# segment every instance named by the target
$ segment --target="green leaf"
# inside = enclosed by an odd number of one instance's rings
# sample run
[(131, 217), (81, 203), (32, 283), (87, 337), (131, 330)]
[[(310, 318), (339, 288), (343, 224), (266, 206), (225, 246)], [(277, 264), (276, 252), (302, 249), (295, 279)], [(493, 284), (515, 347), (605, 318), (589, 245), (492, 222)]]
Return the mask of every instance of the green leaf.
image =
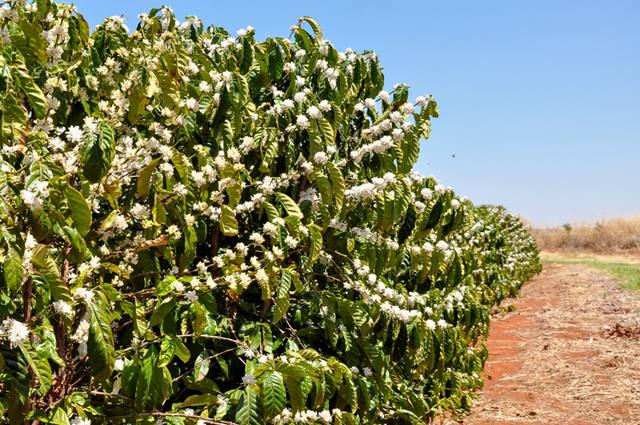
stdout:
[(291, 287), (292, 280), (292, 276), (291, 271), (283, 268), (280, 281), (276, 296), (274, 307), (273, 323), (275, 324), (283, 318), (286, 314), (289, 307), (290, 302), (290, 298), (289, 291)]
[(218, 405), (220, 401), (218, 397), (212, 394), (199, 394), (195, 395), (192, 395), (186, 398), (184, 402), (180, 403), (180, 408), (199, 406), (214, 406)]
[(400, 166), (400, 171), (404, 173), (410, 172), (417, 160), (419, 156), (420, 149), (419, 140), (417, 136), (413, 132), (406, 135), (403, 141), (402, 146), (402, 154), (403, 152), (402, 160)]
[(321, 195), (322, 201), (325, 206), (332, 207), (334, 204), (334, 199), (332, 185), (328, 177), (321, 173), (317, 173), (314, 178), (314, 180), (319, 189)]
[(56, 408), (56, 409), (51, 417), (51, 424), (58, 425), (70, 425), (69, 417), (68, 416), (66, 412), (60, 407)]
[(103, 381), (110, 376), (114, 366), (115, 358), (115, 354), (114, 341), (111, 328), (111, 320), (106, 299), (99, 291), (94, 290), (94, 300), (87, 304), (87, 308), (90, 313), (89, 321), (90, 327), (88, 346), (89, 365), (92, 370), (92, 374), (93, 378), (99, 381)]
[(207, 375), (209, 371), (210, 367), (210, 360), (211, 362), (210, 356), (206, 351), (202, 351), (195, 360), (193, 376), (196, 381), (202, 381)]
[(162, 367), (166, 366), (170, 363), (174, 356), (177, 356), (182, 362), (186, 363), (190, 357), (190, 353), (188, 349), (180, 339), (174, 336), (166, 335), (163, 339), (158, 360), (158, 367)]
[(265, 416), (269, 417), (273, 417), (281, 413), (286, 404), (286, 392), (283, 378), (281, 373), (277, 371), (269, 371), (264, 374), (262, 378), (262, 402)]
[(322, 249), (323, 245), (323, 236), (320, 227), (314, 223), (307, 225), (309, 232), (310, 245), (309, 254), (309, 261), (312, 265), (316, 261)]
[(240, 64), (240, 72), (244, 74), (248, 72), (251, 66), (253, 61), (254, 51), (253, 46), (250, 40), (245, 37), (242, 42), (243, 46), (243, 54), (242, 61)]
[(326, 166), (328, 170), (332, 185), (333, 195), (333, 200), (335, 207), (335, 209), (338, 213), (341, 209), (343, 204), (346, 188), (346, 184), (343, 176), (340, 170), (337, 165), (332, 162), (328, 162)]
[(47, 359), (42, 358), (28, 346), (21, 344), (19, 346), (22, 353), (28, 364), (30, 369), (39, 381), (38, 392), (42, 395), (46, 394), (51, 387), (52, 383), (52, 373), (50, 365)]
[(90, 229), (92, 218), (92, 212), (83, 195), (76, 189), (70, 186), (65, 186), (64, 193), (70, 209), (70, 214), (76, 229), (77, 229), (81, 236), (86, 236)]
[(171, 380), (166, 367), (162, 367), (158, 366), (158, 356), (155, 349), (152, 348), (147, 351), (141, 362), (141, 366), (137, 378), (135, 392), (135, 408), (141, 411), (146, 411), (160, 406), (170, 394), (171, 386)]
[(3, 272), (4, 280), (9, 290), (10, 294), (15, 294), (22, 284), (24, 272), (22, 264), (22, 259), (17, 251), (12, 248), (9, 248), (3, 266)]
[(322, 40), (323, 36), (323, 34), (319, 25), (312, 17), (308, 16), (304, 16), (299, 19), (300, 23), (305, 22), (307, 22), (311, 27), (314, 33), (316, 39), (319, 44)]
[(257, 394), (250, 388), (245, 388), (245, 389), (240, 398), (238, 406), (236, 411), (235, 420), (238, 425), (260, 425), (264, 424), (264, 418), (259, 398)]
[(60, 300), (72, 305), (73, 301), (69, 288), (62, 280), (59, 270), (55, 262), (48, 253), (48, 248), (44, 245), (39, 245), (34, 251), (32, 261), (36, 271), (44, 280), (48, 285), (52, 300), (56, 301)]
[(269, 202), (265, 201), (262, 205), (267, 215), (269, 221), (273, 221), (275, 219), (280, 217), (280, 215), (278, 211), (274, 205)]
[(280, 46), (274, 43), (271, 47), (269, 53), (269, 60), (268, 64), (269, 68), (269, 74), (272, 80), (278, 80), (282, 77), (284, 62)]
[(335, 133), (333, 128), (330, 123), (326, 118), (322, 117), (319, 121), (320, 130), (321, 130), (324, 141), (325, 146), (335, 146)]
[(27, 97), (29, 103), (36, 117), (40, 119), (44, 117), (46, 112), (46, 99), (44, 94), (40, 88), (35, 82), (29, 72), (24, 62), (20, 61), (16, 63), (15, 67), (21, 88)]
[(287, 195), (283, 193), (279, 192), (275, 192), (275, 196), (281, 203), (284, 207), (288, 214), (288, 215), (296, 217), (302, 219), (304, 216), (302, 212), (296, 202)]
[(9, 91), (4, 97), (1, 119), (2, 125), (2, 133), (4, 138), (12, 137), (18, 140), (25, 133), (28, 116), (28, 112), (21, 102)]
[(72, 262), (77, 264), (83, 262), (87, 257), (89, 253), (87, 249), (86, 243), (84, 239), (76, 229), (70, 226), (64, 226), (63, 229), (72, 248), (72, 254), (70, 258)]
[(176, 337), (171, 337), (174, 341), (175, 347), (175, 355), (184, 363), (188, 362), (190, 358), (190, 352), (187, 346), (180, 339)]
[(223, 205), (221, 208), (220, 225), (222, 231), (225, 236), (234, 236), (238, 234), (238, 223), (233, 210), (227, 205)]
[(146, 198), (148, 195), (150, 187), (150, 183), (152, 175), (160, 161), (160, 159), (158, 158), (153, 160), (147, 165), (143, 168), (138, 176), (137, 183), (137, 193), (140, 198)]
[(151, 327), (159, 325), (163, 320), (166, 315), (175, 307), (176, 301), (175, 299), (170, 299), (157, 306), (154, 310), (150, 319), (150, 325)]
[(158, 358), (157, 366), (162, 367), (166, 366), (170, 363), (174, 356), (176, 351), (176, 346), (175, 341), (173, 337), (166, 335), (163, 339), (161, 344), (160, 351)]
[(134, 299), (132, 312), (133, 314), (132, 320), (133, 318), (134, 332), (135, 336), (141, 339), (144, 337), (148, 330), (148, 325), (146, 319), (146, 314), (144, 306), (136, 299)]
[(99, 182), (108, 172), (115, 156), (115, 136), (113, 128), (108, 124), (104, 122), (100, 124), (100, 131), (99, 136), (91, 135), (90, 139), (86, 145), (83, 152), (83, 174), (90, 182), (95, 183)]

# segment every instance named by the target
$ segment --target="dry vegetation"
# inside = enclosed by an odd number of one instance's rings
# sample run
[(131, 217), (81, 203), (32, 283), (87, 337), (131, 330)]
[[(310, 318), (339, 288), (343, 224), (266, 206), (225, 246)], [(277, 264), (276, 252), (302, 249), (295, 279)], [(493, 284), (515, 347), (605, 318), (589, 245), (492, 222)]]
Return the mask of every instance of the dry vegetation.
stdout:
[(588, 251), (598, 253), (624, 253), (635, 254), (640, 253), (640, 216), (620, 218), (589, 225), (581, 225), (575, 226), (568, 224), (555, 228), (535, 228), (531, 229), (541, 249), (548, 251), (560, 250), (565, 251)]
[(617, 280), (599, 271), (576, 264), (548, 264), (542, 274), (523, 288), (522, 297), (515, 301), (515, 311), (492, 321), (488, 347), (490, 355), (486, 370), (487, 379), (479, 400), (473, 407), (472, 414), (464, 419), (464, 425), (567, 424), (580, 425), (640, 425), (640, 357), (639, 330), (640, 298), (637, 292), (621, 289)]

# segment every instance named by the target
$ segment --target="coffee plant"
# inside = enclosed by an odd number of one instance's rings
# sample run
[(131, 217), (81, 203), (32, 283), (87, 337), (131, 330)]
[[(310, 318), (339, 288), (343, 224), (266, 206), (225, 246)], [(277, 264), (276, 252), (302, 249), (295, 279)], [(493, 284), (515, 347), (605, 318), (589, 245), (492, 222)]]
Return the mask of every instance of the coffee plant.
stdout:
[(108, 18), (92, 32), (75, 7), (46, 0), (11, 0), (0, 7), (0, 412), (3, 424), (113, 424), (417, 424), (468, 409), (475, 389), (481, 386), (491, 308), (516, 292), (539, 268), (537, 247), (518, 219), (499, 207), (479, 207), (412, 169), (438, 109), (432, 96), (409, 101), (407, 85), (397, 84), (391, 93), (384, 91), (383, 71), (374, 52), (336, 51), (313, 19), (304, 16), (291, 29), (291, 37), (257, 41), (250, 26), (231, 35), (221, 27), (206, 27), (194, 16), (179, 23), (169, 8), (153, 9), (130, 31), (120, 17)]

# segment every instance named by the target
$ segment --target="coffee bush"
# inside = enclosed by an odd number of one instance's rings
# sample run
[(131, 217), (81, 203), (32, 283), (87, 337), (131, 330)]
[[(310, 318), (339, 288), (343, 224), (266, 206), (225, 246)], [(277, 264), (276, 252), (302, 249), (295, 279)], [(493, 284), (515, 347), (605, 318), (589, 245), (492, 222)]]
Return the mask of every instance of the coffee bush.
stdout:
[(136, 28), (128, 29), (120, 17), (108, 18), (91, 33), (85, 20), (73, 7), (46, 0), (11, 0), (0, 8), (0, 406), (3, 423), (18, 424), (310, 424), (425, 423), (443, 414), (458, 414), (469, 407), (474, 389), (481, 387), (490, 310), (539, 270), (537, 247), (518, 219), (498, 207), (479, 207), (412, 169), (439, 109), (431, 96), (409, 100), (407, 85), (396, 84), (391, 93), (384, 91), (383, 71), (374, 52), (337, 51), (314, 20), (304, 16), (291, 29), (291, 37), (257, 41), (250, 26), (232, 35), (218, 26), (205, 27), (195, 16), (179, 22), (167, 7), (142, 15)]

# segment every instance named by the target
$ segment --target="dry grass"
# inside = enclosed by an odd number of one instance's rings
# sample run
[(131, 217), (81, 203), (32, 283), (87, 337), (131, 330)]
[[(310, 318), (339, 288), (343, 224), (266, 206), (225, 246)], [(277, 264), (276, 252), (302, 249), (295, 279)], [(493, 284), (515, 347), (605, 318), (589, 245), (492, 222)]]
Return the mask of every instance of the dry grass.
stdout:
[(575, 264), (554, 264), (546, 266), (543, 274), (524, 287), (523, 297), (515, 302), (516, 311), (496, 320), (492, 325), (494, 351), (490, 350), (488, 369), (495, 372), (501, 367), (508, 372), (488, 383), (471, 415), (464, 420), (465, 425), (565, 424), (596, 425), (604, 424), (619, 425), (640, 424), (640, 346), (637, 340), (640, 303), (637, 293), (621, 289), (617, 281), (603, 273)]
[(535, 228), (531, 229), (541, 249), (546, 250), (577, 251), (587, 251), (599, 253), (640, 253), (640, 216), (608, 220), (591, 225), (566, 225), (555, 228)]

